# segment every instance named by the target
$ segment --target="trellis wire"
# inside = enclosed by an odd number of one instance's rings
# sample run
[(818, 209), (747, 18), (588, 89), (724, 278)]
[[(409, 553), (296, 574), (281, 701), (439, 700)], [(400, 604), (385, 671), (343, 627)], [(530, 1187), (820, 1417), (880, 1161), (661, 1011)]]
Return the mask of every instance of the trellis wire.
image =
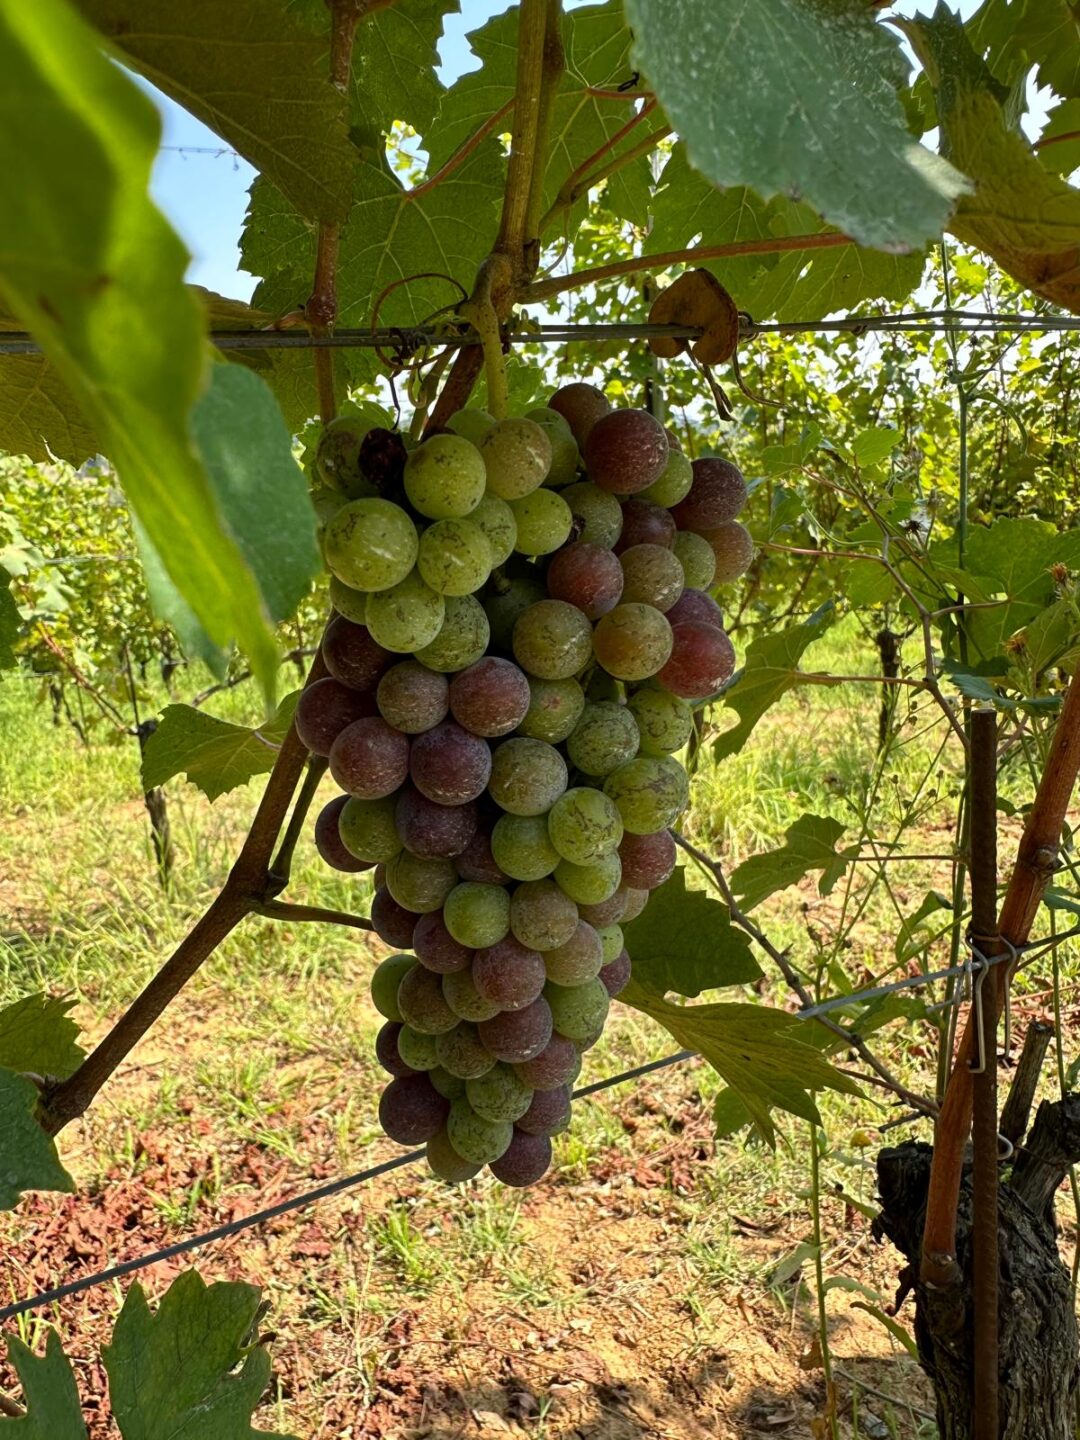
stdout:
[[(343, 1177), (263, 1210), (166, 1247), (140, 1256), (110, 1268), (26, 1298), (0, 1309), (1, 1322), (139, 1271), (152, 1265), (197, 1249), (208, 1243), (223, 1239), (288, 1213), (294, 1212), (424, 1158), (427, 1150), (419, 1148), (397, 1156), (350, 1176)], [(622, 1083), (683, 1062), (694, 1057), (695, 1051), (681, 1050), (664, 1057), (579, 1088), (573, 1092), (574, 1100), (587, 1097)]]

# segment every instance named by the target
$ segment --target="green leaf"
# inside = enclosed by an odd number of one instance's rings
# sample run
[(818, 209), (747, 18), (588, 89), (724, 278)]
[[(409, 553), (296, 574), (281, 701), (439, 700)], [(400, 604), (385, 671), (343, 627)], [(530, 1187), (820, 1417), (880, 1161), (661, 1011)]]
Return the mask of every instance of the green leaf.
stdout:
[(56, 998), (40, 993), (25, 997), (0, 1010), (0, 1066), (19, 1071), (29, 1071), (42, 1076), (66, 1078), (79, 1066), (85, 1053), (77, 1043), (78, 1025), (68, 1017), (75, 1001)]
[(803, 1021), (776, 1009), (750, 1004), (677, 1005), (661, 998), (632, 980), (619, 998), (662, 1024), (682, 1046), (700, 1053), (736, 1093), (764, 1138), (773, 1145), (777, 1134), (770, 1112), (776, 1107), (817, 1123), (820, 1118), (811, 1094), (826, 1088), (859, 1095), (858, 1085), (832, 1067), (819, 1050), (798, 1035)]
[(754, 640), (747, 648), (744, 665), (722, 695), (726, 708), (735, 711), (739, 718), (738, 724), (720, 735), (713, 745), (713, 756), (717, 761), (738, 752), (743, 746), (763, 714), (800, 681), (800, 673), (796, 667), (806, 649), (823, 636), (835, 618), (834, 606), (829, 601), (802, 623)]
[(1009, 602), (1000, 606), (973, 610), (966, 619), (969, 638), (984, 658), (1003, 653), (1006, 639), (1041, 615), (1055, 598), (1055, 582), (1050, 568), (1058, 563), (1072, 570), (1080, 568), (1080, 529), (1062, 532), (1049, 522), (1028, 517), (999, 519), (989, 526), (972, 528), (967, 542), (966, 567), (983, 590), (980, 599), (1002, 594)]
[(8, 1069), (0, 1069), (0, 1210), (11, 1209), (17, 1204), (21, 1193), (28, 1190), (74, 1191), (74, 1183), (60, 1164), (54, 1143), (35, 1118), (39, 1091), (32, 1081)]
[(724, 1089), (717, 1095), (713, 1108), (713, 1115), (716, 1137), (720, 1139), (728, 1138), (747, 1125), (752, 1124), (752, 1118), (749, 1110), (736, 1091), (729, 1087)]
[(264, 1346), (251, 1347), (251, 1334), (257, 1321), (260, 1292), (255, 1286), (223, 1281), (207, 1287), (195, 1270), (182, 1273), (171, 1285), (153, 1315), (141, 1286), (133, 1284), (117, 1320), (111, 1343), (101, 1350), (109, 1380), (111, 1410), (124, 1440), (267, 1440), (292, 1440), (288, 1437), (252, 1429), (251, 1415), (262, 1399), (271, 1374), (270, 1358)]
[(77, 0), (80, 9), (118, 49), (122, 59), (199, 119), (278, 185), (300, 212), (315, 220), (340, 221), (347, 209), (354, 152), (347, 134), (344, 95), (331, 83), (327, 64), (329, 15), (324, 8), (318, 28), (305, 28), (276, 0), (140, 0)]
[(685, 870), (679, 866), (668, 881), (653, 892), (644, 911), (624, 928), (624, 941), (632, 961), (635, 981), (661, 996), (670, 991), (696, 998), (702, 991), (752, 982), (762, 973), (751, 952), (749, 936), (732, 926), (727, 906), (703, 892), (686, 890)]
[(1011, 711), (1017, 709), (1017, 702), (1003, 694), (984, 676), (963, 665), (945, 660), (941, 668), (964, 697), (980, 704), (988, 704), (1005, 711)]
[(861, 467), (871, 466), (879, 463), (888, 457), (903, 437), (900, 430), (888, 427), (875, 426), (864, 430), (855, 436), (851, 447), (854, 458)]
[(896, 959), (903, 964), (927, 948), (937, 934), (937, 927), (924, 924), (932, 916), (938, 915), (944, 910), (951, 912), (953, 908), (951, 898), (937, 891), (928, 891), (917, 910), (904, 918), (899, 928), (894, 948)]
[(1023, 632), (1024, 647), (1022, 654), (1022, 665), (1037, 683), (1045, 670), (1061, 663), (1076, 644), (1080, 631), (1075, 602), (1063, 599), (1049, 605), (1036, 616)]
[(857, 846), (838, 853), (834, 847), (846, 828), (834, 819), (805, 813), (786, 830), (784, 845), (777, 850), (753, 856), (741, 863), (730, 876), (731, 887), (743, 908), (752, 909), (773, 893), (798, 883), (810, 870), (823, 870), (818, 886), (820, 894), (827, 895), (846, 871), (852, 857), (858, 853)]
[(14, 668), (16, 664), (14, 645), (21, 627), (22, 620), (14, 598), (11, 593), (6, 577), (4, 583), (0, 585), (0, 670)]
[(851, 1308), (863, 1310), (877, 1320), (909, 1355), (915, 1361), (919, 1360), (918, 1348), (910, 1333), (894, 1319), (886, 1314), (879, 1306), (861, 1301), (854, 1301)]
[(0, 1428), (10, 1440), (86, 1440), (87, 1432), (82, 1415), (80, 1400), (74, 1374), (57, 1332), (50, 1327), (46, 1332), (45, 1355), (39, 1358), (18, 1336), (6, 1336), (8, 1359), (17, 1376), (23, 1391), (25, 1414), (17, 1418), (0, 1419)]
[(201, 660), (218, 680), (223, 680), (228, 672), (229, 654), (210, 639), (191, 606), (173, 583), (137, 514), (131, 511), (131, 520), (137, 549), (153, 611), (173, 629), (188, 658)]
[(967, 24), (966, 29), (974, 50), (985, 55), (999, 79), (1010, 85), (1032, 66), (1037, 67), (1037, 83), (1042, 86), (1048, 86), (1064, 97), (1080, 96), (1080, 16), (1071, 0), (987, 0)]
[(963, 181), (948, 165), (912, 141), (896, 91), (906, 70), (897, 41), (858, 0), (838, 0), (826, 7), (812, 0), (626, 0), (627, 15), (635, 36), (636, 55), (673, 124), (686, 143), (691, 162), (717, 187), (747, 185), (766, 198), (778, 194), (802, 196), (830, 223), (866, 245), (894, 252), (920, 248), (940, 234)]
[(167, 705), (154, 733), (149, 737), (143, 753), (141, 770), (143, 789), (153, 789), (182, 773), (212, 801), (261, 774), (270, 772), (289, 728), (299, 692), (294, 692), (283, 699), (272, 720), (263, 726), (250, 728), (226, 722), (185, 704)]
[(1068, 99), (1050, 110), (1047, 122), (1040, 137), (1039, 160), (1043, 166), (1054, 173), (1067, 177), (1080, 166), (1080, 98)]
[(60, 0), (43, 0), (31, 6), (0, 0), (0, 91), (10, 112), (35, 117), (33, 125), (0, 127), (0, 159), (5, 241), (0, 257), (0, 297), (38, 341), (96, 432), (169, 575), (217, 645), (238, 638), (263, 685), (269, 688), (277, 663), (276, 646), (254, 581), (234, 540), (224, 531), (188, 431), (188, 417), (199, 390), (204, 360), (200, 303), (184, 288), (185, 248), (147, 197), (147, 188), (161, 125), (150, 99), (98, 48), (93, 32)]

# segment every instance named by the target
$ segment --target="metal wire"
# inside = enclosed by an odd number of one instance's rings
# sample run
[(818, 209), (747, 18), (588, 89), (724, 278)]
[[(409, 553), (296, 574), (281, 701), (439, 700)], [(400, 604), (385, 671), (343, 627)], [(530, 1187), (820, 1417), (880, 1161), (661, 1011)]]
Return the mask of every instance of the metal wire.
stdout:
[[(0, 1309), (1, 1322), (139, 1271), (161, 1261), (173, 1258), (243, 1231), (288, 1213), (294, 1212), (424, 1158), (426, 1151), (421, 1148), (402, 1154), (350, 1176), (343, 1177), (263, 1210), (174, 1244), (121, 1263), (108, 1269), (31, 1296)], [(575, 1099), (583, 1098), (692, 1058), (695, 1052), (681, 1050), (661, 1059), (647, 1063), (577, 1089), (572, 1093)]]

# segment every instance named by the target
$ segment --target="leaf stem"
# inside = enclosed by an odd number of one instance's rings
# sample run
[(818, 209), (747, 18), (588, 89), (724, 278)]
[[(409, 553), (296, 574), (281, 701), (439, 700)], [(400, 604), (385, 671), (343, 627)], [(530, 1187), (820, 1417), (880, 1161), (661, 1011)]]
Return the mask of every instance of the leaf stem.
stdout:
[(503, 120), (514, 110), (514, 100), (513, 96), (477, 128), (476, 132), (460, 145), (441, 167), (433, 174), (407, 192), (406, 199), (415, 200), (436, 187), (457, 170), (488, 136), (497, 130)]

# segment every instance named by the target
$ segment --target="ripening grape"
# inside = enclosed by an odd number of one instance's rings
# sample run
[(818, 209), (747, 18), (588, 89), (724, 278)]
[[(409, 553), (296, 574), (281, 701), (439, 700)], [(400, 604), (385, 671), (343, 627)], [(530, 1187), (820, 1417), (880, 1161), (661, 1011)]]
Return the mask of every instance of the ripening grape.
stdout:
[(688, 588), (667, 614), (667, 618), (672, 626), (692, 620), (714, 625), (723, 629), (723, 617), (721, 609), (712, 596), (700, 590)]
[(636, 723), (640, 738), (640, 752), (647, 755), (661, 755), (675, 753), (687, 744), (693, 729), (693, 712), (689, 704), (679, 696), (669, 692), (646, 687), (636, 691), (629, 699), (626, 707)]
[(569, 487), (561, 493), (570, 507), (579, 540), (612, 549), (620, 537), (623, 523), (622, 508), (617, 498), (590, 482), (580, 482)]
[(726, 633), (716, 626), (699, 621), (686, 621), (673, 627), (673, 643), (671, 656), (658, 673), (659, 683), (674, 694), (687, 699), (702, 699), (715, 694), (733, 673), (735, 664), (734, 649)]
[(360, 467), (360, 449), (367, 428), (359, 417), (351, 415), (339, 415), (323, 427), (316, 447), (313, 470), (323, 485), (331, 487), (341, 495), (353, 498), (376, 492), (363, 477)]
[(450, 518), (437, 521), (427, 527), (420, 536), (417, 567), (424, 581), (435, 591), (444, 596), (464, 596), (479, 590), (488, 578), (492, 565), (491, 547), (483, 530), (470, 519)]
[(569, 1122), (571, 1110), (571, 1092), (568, 1084), (535, 1093), (529, 1108), (518, 1121), (518, 1128), (525, 1136), (538, 1137), (547, 1137), (564, 1131)]
[(550, 554), (564, 544), (571, 533), (573, 516), (568, 504), (558, 492), (544, 488), (509, 502), (516, 529), (515, 551), (528, 556)]
[(637, 409), (613, 410), (595, 422), (584, 445), (585, 468), (591, 481), (607, 491), (621, 495), (634, 494), (651, 486), (661, 476), (668, 457), (669, 447), (664, 428), (648, 411)]
[(638, 681), (646, 679), (658, 672), (670, 656), (672, 643), (671, 628), (664, 614), (647, 604), (621, 604), (598, 621), (593, 636), (593, 647), (597, 660), (610, 675), (625, 681)]
[(400, 1144), (419, 1144), (431, 1139), (446, 1124), (451, 1104), (437, 1092), (426, 1075), (417, 1074), (393, 1079), (382, 1093), (379, 1106), (380, 1124), (389, 1138)]
[(547, 585), (550, 596), (575, 606), (591, 620), (595, 620), (615, 607), (622, 594), (624, 582), (623, 569), (613, 552), (601, 546), (580, 541), (567, 546), (554, 555), (547, 569)]
[[(476, 806), (472, 802), (457, 806), (445, 806), (432, 801), (413, 786), (405, 786), (396, 797), (393, 814), (400, 845), (420, 859), (454, 858), (464, 851), (476, 830), (478, 821)], [(393, 857), (386, 855), (375, 858), (387, 860)]]
[(626, 830), (636, 834), (648, 834), (671, 825), (684, 806), (683, 789), (662, 758), (639, 756), (611, 773), (605, 781), (604, 790), (616, 803)]
[(398, 991), (402, 980), (418, 963), (412, 955), (402, 954), (392, 954), (381, 961), (372, 974), (369, 984), (372, 1001), (378, 1011), (386, 1020), (401, 1023), (403, 1018), (398, 1002)]
[(635, 719), (629, 708), (613, 701), (600, 701), (586, 704), (581, 718), (566, 743), (567, 754), (572, 765), (588, 776), (603, 777), (638, 754), (640, 736)]
[(561, 488), (573, 482), (576, 478), (580, 458), (578, 446), (570, 426), (564, 417), (549, 407), (538, 407), (527, 412), (526, 417), (536, 422), (545, 432), (551, 445), (551, 461), (543, 484), (555, 488)]
[(646, 835), (638, 835), (626, 832), (619, 847), (623, 879), (626, 885), (639, 889), (651, 890), (664, 883), (674, 871), (677, 857), (677, 847), (669, 831), (665, 829)]
[(515, 815), (532, 816), (545, 814), (566, 788), (568, 774), (565, 760), (558, 750), (544, 742), (516, 736), (499, 744), (493, 753), (488, 788), (492, 797), (501, 808)]
[(676, 506), (690, 490), (693, 478), (691, 463), (678, 447), (677, 440), (672, 431), (668, 429), (669, 451), (666, 463), (658, 479), (640, 493), (640, 498), (666, 508)]
[(507, 502), (492, 494), (485, 494), (479, 504), (469, 515), (469, 521), (483, 532), (488, 542), (490, 553), (490, 568), (501, 566), (510, 556), (516, 546), (517, 532), (513, 512)]
[(379, 799), (392, 793), (402, 784), (408, 772), (409, 760), (409, 739), (391, 727), (380, 717), (370, 717), (353, 722), (342, 731), (332, 745), (329, 758), (329, 769), (332, 776), (342, 789), (359, 799)]
[(414, 785), (431, 800), (444, 805), (464, 804), (478, 798), (487, 786), (492, 764), (491, 753), (486, 741), (469, 733), (453, 721), (445, 721), (414, 739), (410, 752), (409, 769)]
[(576, 1047), (564, 1036), (553, 1034), (546, 1047), (532, 1060), (521, 1063), (516, 1067), (520, 1078), (534, 1090), (549, 1090), (566, 1084), (574, 1078), (580, 1069), (580, 1060)]
[(625, 901), (624, 913), (620, 923), (624, 925), (629, 923), (641, 914), (648, 902), (650, 892), (646, 889), (637, 889), (627, 886), (623, 886), (622, 891)]
[(485, 1046), (497, 1059), (509, 1064), (520, 1064), (535, 1058), (545, 1049), (552, 1037), (553, 1025), (550, 1007), (541, 995), (524, 1009), (502, 1012), (479, 1022), (478, 1027), (481, 1039)]
[(513, 1068), (503, 1062), (498, 1062), (477, 1078), (466, 1080), (466, 1097), (473, 1110), (485, 1120), (497, 1122), (515, 1121), (529, 1109), (533, 1094), (532, 1090), (520, 1079)]
[(515, 1126), (511, 1140), (503, 1154), (490, 1165), (491, 1173), (502, 1183), (515, 1188), (527, 1187), (537, 1182), (550, 1168), (552, 1157), (551, 1141), (547, 1136), (527, 1134)]
[(413, 570), (398, 584), (369, 596), (366, 612), (366, 624), (373, 638), (387, 650), (397, 653), (418, 652), (438, 635), (443, 625), (446, 609), (444, 598), (427, 584), (418, 570)]
[(672, 783), (677, 789), (680, 799), (679, 808), (680, 812), (689, 805), (690, 797), (690, 778), (685, 768), (679, 760), (672, 755), (656, 757), (659, 765), (670, 776)]
[(597, 977), (604, 986), (611, 998), (617, 997), (630, 981), (632, 971), (631, 958), (624, 948), (615, 959), (602, 967)]
[(314, 840), (317, 851), (325, 863), (335, 870), (345, 873), (360, 873), (372, 867), (370, 862), (356, 857), (347, 849), (340, 835), (339, 824), (340, 816), (350, 796), (341, 795), (328, 802), (319, 813), (314, 826)]
[(399, 949), (406, 949), (412, 947), (414, 930), (417, 920), (415, 912), (407, 910), (397, 902), (384, 886), (376, 889), (371, 903), (370, 916), (374, 931), (384, 943)]
[(436, 1037), (434, 1042), (438, 1063), (454, 1077), (467, 1081), (473, 1080), (489, 1072), (497, 1063), (484, 1047), (480, 1039), (476, 1026), (468, 1022), (460, 1022), (455, 1028)]
[(453, 861), (444, 858), (422, 859), (403, 850), (386, 865), (386, 884), (393, 898), (406, 909), (421, 914), (440, 909), (450, 891), (459, 881)]
[(413, 1067), (405, 1063), (398, 1050), (398, 1036), (403, 1028), (400, 1022), (387, 1021), (380, 1029), (377, 1035), (375, 1045), (376, 1058), (381, 1067), (394, 1077), (399, 1077), (414, 1072)]
[(484, 1166), (466, 1160), (456, 1153), (452, 1145), (445, 1127), (428, 1140), (426, 1147), (426, 1157), (429, 1168), (437, 1178), (452, 1184), (460, 1184), (474, 1178)]
[(545, 988), (544, 995), (551, 1010), (554, 1028), (559, 1033), (576, 1042), (584, 1041), (602, 1027), (608, 1012), (610, 998), (602, 982), (596, 978), (577, 986), (565, 986), (549, 983)]
[(494, 416), (481, 408), (464, 408), (454, 413), (447, 422), (447, 428), (468, 441), (478, 448), (483, 440), (496, 423)]
[(327, 675), (310, 685), (300, 694), (295, 713), (295, 726), (301, 742), (314, 754), (327, 757), (334, 741), (345, 727), (356, 720), (372, 716), (377, 712), (369, 693), (358, 691)]
[(404, 467), (404, 487), (410, 503), (421, 515), (434, 520), (465, 517), (478, 505), (485, 491), (484, 464), (476, 447), (467, 440), (452, 434), (438, 434), (432, 436), (409, 454)]
[(511, 1121), (488, 1121), (477, 1114), (463, 1097), (452, 1102), (446, 1125), (448, 1140), (454, 1151), (467, 1161), (480, 1165), (490, 1164), (498, 1159), (507, 1149), (513, 1136), (513, 1126)]
[(437, 1064), (435, 1037), (417, 1030), (406, 1024), (398, 1027), (397, 1044), (399, 1060), (413, 1073), (428, 1072), (435, 1068)]
[(543, 483), (552, 462), (552, 445), (545, 430), (533, 420), (522, 417), (498, 421), (485, 437), (478, 451), (485, 470), (488, 490), (501, 499), (512, 501), (528, 495)]
[(531, 882), (524, 882), (518, 885), (511, 898), (510, 922), (513, 935), (526, 948), (543, 953), (566, 942), (574, 932), (579, 918), (578, 907), (550, 878)]
[(492, 656), (485, 656), (455, 676), (450, 687), (449, 700), (454, 719), (473, 734), (492, 738), (506, 735), (520, 724), (528, 710), (531, 698), (528, 679), (518, 666), (507, 660)]
[(622, 880), (622, 863), (616, 850), (588, 864), (577, 864), (562, 859), (554, 872), (554, 878), (560, 889), (581, 907), (595, 908), (610, 898), (618, 889)]
[(354, 589), (345, 585), (335, 576), (331, 576), (328, 593), (332, 607), (342, 616), (354, 623), (363, 625), (366, 612), (367, 592)]
[(491, 835), (485, 823), (481, 823), (465, 851), (455, 861), (459, 877), (464, 880), (490, 884), (505, 884), (510, 877), (501, 870), (492, 853)]
[(579, 904), (580, 917), (590, 922), (601, 934), (612, 926), (617, 926), (621, 921), (625, 912), (626, 897), (620, 883), (605, 900), (595, 903)]
[(692, 483), (685, 497), (673, 507), (673, 515), (679, 529), (703, 533), (736, 519), (747, 501), (747, 488), (741, 471), (729, 461), (716, 457), (705, 457), (692, 462)]
[(560, 860), (559, 852), (554, 848), (548, 833), (547, 815), (525, 816), (506, 813), (495, 824), (491, 836), (492, 853), (500, 869), (513, 880), (522, 881), (542, 879), (554, 871)]
[(598, 388), (583, 382), (573, 382), (557, 389), (548, 402), (548, 406), (565, 419), (579, 447), (584, 445), (593, 426), (597, 420), (611, 411), (610, 403)]
[(676, 526), (669, 511), (661, 506), (636, 496), (622, 502), (623, 524), (618, 541), (613, 548), (617, 556), (638, 545), (645, 544), (657, 545), (670, 550), (676, 541)]
[(683, 568), (685, 586), (696, 591), (704, 591), (713, 583), (716, 569), (716, 559), (712, 547), (704, 537), (692, 531), (684, 530), (677, 533), (673, 547), (675, 555)]
[(405, 1025), (426, 1035), (436, 1035), (454, 1028), (459, 1020), (444, 999), (441, 976), (416, 963), (402, 978), (398, 988), (397, 1005)]
[(474, 595), (445, 597), (445, 614), (443, 623), (435, 639), (416, 652), (416, 659), (432, 670), (448, 673), (467, 667), (482, 657), (488, 646), (490, 628), (483, 608)]
[(542, 991), (545, 983), (545, 963), (539, 952), (525, 947), (512, 936), (507, 936), (497, 943), (477, 951), (472, 964), (472, 979), (480, 996), (498, 1007), (499, 1011), (516, 1011), (532, 1004)]
[(557, 599), (544, 599), (530, 606), (519, 616), (513, 630), (513, 649), (516, 660), (531, 675), (550, 680), (570, 678), (583, 669), (591, 657), (593, 631), (588, 619), (576, 606)]
[(591, 865), (616, 850), (623, 834), (623, 826), (616, 804), (600, 790), (590, 787), (575, 787), (566, 791), (553, 805), (548, 816), (549, 836), (561, 857), (573, 864), (583, 866)]
[(380, 427), (373, 427), (365, 435), (360, 448), (360, 470), (379, 494), (388, 495), (401, 492), (407, 451), (404, 439), (397, 432)]
[(415, 922), (411, 942), (415, 954), (420, 963), (435, 973), (445, 975), (466, 969), (472, 963), (472, 951), (453, 937), (447, 928), (441, 912), (433, 911), (417, 917), (409, 911), (410, 916)]
[(443, 908), (444, 922), (451, 935), (462, 944), (476, 950), (495, 945), (509, 934), (510, 898), (503, 886), (481, 884), (474, 882), (459, 882), (447, 896)]
[(643, 603), (663, 612), (669, 610), (685, 589), (683, 566), (673, 551), (657, 545), (641, 544), (624, 551), (620, 558), (624, 576), (623, 599), (625, 603)]
[(505, 651), (511, 650), (514, 626), (521, 614), (536, 602), (546, 598), (546, 591), (538, 580), (525, 576), (520, 576), (508, 581), (493, 594), (484, 599), (484, 610), (490, 625), (490, 635), (493, 648)]
[(730, 583), (746, 573), (752, 563), (754, 552), (754, 543), (749, 531), (737, 521), (730, 521), (704, 533), (712, 548), (716, 562), (714, 584)]
[(529, 676), (530, 705), (519, 727), (521, 734), (556, 745), (566, 739), (575, 727), (584, 709), (585, 695), (576, 679), (544, 680)]
[(564, 944), (546, 952), (542, 959), (548, 980), (557, 986), (575, 986), (584, 984), (596, 977), (603, 965), (603, 946), (596, 929), (585, 921), (579, 921), (575, 931)]
[(338, 827), (342, 842), (349, 853), (372, 864), (388, 861), (401, 850), (402, 844), (395, 821), (395, 800), (392, 794), (375, 800), (359, 800), (350, 796), (340, 812)]
[(449, 687), (445, 676), (426, 667), (414, 660), (404, 660), (394, 665), (381, 677), (376, 694), (378, 709), (387, 723), (406, 734), (419, 734), (435, 726), (446, 717), (449, 705)]
[(470, 964), (467, 968), (443, 975), (442, 983), (443, 995), (454, 1014), (463, 1020), (478, 1023), (492, 1019), (500, 1013), (500, 1007), (488, 1000), (477, 991)]
[(383, 671), (393, 662), (393, 656), (374, 641), (364, 625), (355, 623), (341, 616), (335, 616), (327, 627), (321, 646), (322, 656), (330, 675), (345, 685), (360, 691), (373, 691)]
[(324, 531), (323, 544), (327, 569), (346, 585), (356, 590), (378, 591), (397, 585), (412, 569), (419, 551), (416, 526), (403, 508), (383, 498), (369, 497), (352, 501), (343, 506), (328, 523)]
[[(463, 1097), (465, 1092), (465, 1081), (459, 1077), (453, 1076), (442, 1066), (437, 1066), (427, 1073), (430, 1081), (439, 1094), (450, 1101)], [(434, 1037), (437, 1045), (439, 1037)]]

